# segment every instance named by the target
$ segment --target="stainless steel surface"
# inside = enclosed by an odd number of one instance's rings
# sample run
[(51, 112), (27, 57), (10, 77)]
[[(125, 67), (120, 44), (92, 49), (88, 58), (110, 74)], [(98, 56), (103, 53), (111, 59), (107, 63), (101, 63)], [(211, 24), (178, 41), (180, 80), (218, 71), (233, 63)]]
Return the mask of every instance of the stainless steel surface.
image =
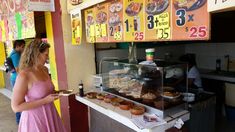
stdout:
[(204, 78), (217, 80), (229, 82), (235, 82), (235, 72), (223, 71), (210, 70), (204, 69), (200, 69), (201, 77)]

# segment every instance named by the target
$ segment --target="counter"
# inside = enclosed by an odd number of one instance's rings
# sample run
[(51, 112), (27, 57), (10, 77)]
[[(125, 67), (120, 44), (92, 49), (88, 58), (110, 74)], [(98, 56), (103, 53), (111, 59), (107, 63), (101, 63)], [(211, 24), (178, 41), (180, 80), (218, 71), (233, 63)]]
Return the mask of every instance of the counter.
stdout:
[(223, 71), (216, 72), (215, 70), (203, 69), (199, 69), (200, 75), (201, 73), (201, 78), (211, 79), (216, 80), (228, 82), (235, 83), (235, 72), (231, 72)]
[[(181, 118), (184, 122), (185, 121), (189, 120), (190, 115), (188, 111), (186, 110), (182, 110), (182, 111), (172, 115), (167, 116), (164, 120), (167, 122), (166, 124), (154, 127), (150, 129), (140, 129), (130, 120), (136, 117), (138, 116), (136, 116), (131, 114), (130, 111), (126, 111), (119, 109), (119, 107), (112, 106), (112, 105), (96, 99), (89, 99), (85, 97), (76, 96), (76, 100), (99, 112), (104, 115), (105, 115), (114, 120), (126, 126), (135, 131), (142, 132), (155, 132), (153, 131), (161, 132), (173, 127), (177, 119)], [(143, 116), (142, 114), (141, 116)]]

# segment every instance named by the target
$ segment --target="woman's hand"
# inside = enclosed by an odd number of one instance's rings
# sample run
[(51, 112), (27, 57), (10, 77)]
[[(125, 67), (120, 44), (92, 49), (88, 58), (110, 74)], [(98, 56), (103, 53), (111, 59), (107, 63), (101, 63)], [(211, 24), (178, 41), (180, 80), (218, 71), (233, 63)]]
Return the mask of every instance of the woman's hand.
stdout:
[(53, 102), (53, 101), (58, 99), (60, 96), (59, 94), (50, 94), (44, 98), (45, 104)]

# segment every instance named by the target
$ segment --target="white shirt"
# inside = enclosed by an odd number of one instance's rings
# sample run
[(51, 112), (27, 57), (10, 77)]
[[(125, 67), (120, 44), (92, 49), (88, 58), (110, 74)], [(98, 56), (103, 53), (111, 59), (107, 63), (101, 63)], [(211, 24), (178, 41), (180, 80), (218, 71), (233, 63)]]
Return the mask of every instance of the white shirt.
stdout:
[(194, 80), (193, 84), (200, 88), (202, 87), (201, 79), (200, 74), (198, 70), (194, 65), (189, 71), (188, 74), (188, 78), (190, 78), (194, 79)]

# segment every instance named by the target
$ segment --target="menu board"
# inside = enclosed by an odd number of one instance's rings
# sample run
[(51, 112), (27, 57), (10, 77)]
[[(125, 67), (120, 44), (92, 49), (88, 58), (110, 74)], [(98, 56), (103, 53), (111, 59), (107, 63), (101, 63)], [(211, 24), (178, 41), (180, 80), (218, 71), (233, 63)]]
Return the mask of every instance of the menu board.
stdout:
[(109, 42), (122, 42), (124, 37), (123, 32), (124, 34), (123, 27), (123, 1), (121, 0), (111, 0), (113, 1), (109, 2), (108, 7), (109, 14), (108, 23)]
[(170, 16), (171, 6), (170, 0), (163, 0), (159, 1), (155, 0), (145, 0), (145, 14), (146, 12), (145, 19), (145, 41), (148, 41), (167, 40), (171, 38), (170, 20)]
[(210, 30), (210, 16), (207, 10), (207, 0), (110, 0), (91, 9), (85, 11), (86, 26), (87, 38), (87, 42), (91, 43), (98, 42), (127, 42), (160, 41), (201, 40), (208, 40), (210, 36), (209, 32)]
[(144, 1), (142, 0), (124, 0), (124, 10), (124, 17), (123, 21), (124, 29), (124, 41), (128, 42), (137, 41), (143, 41), (145, 38), (144, 31), (145, 27), (144, 16), (144, 9), (143, 4), (144, 6)]
[(210, 24), (209, 18), (210, 18), (209, 14), (207, 11), (207, 0), (196, 0), (198, 1), (192, 0), (173, 0), (172, 17), (172, 21), (173, 25), (172, 40), (208, 40), (209, 38), (209, 34), (210, 28), (209, 24)]
[(85, 25), (86, 29), (86, 41), (89, 43), (94, 43), (95, 41), (95, 25), (94, 12), (94, 8), (90, 8), (88, 9), (87, 9), (83, 12), (85, 12), (85, 21), (86, 27)]
[(108, 42), (108, 35), (107, 31), (108, 21), (108, 3), (103, 3), (105, 4), (101, 4), (97, 5), (94, 9), (95, 21), (95, 34), (96, 42)]
[(82, 33), (81, 20), (81, 12), (80, 10), (76, 12), (72, 12), (71, 15), (72, 24), (71, 22), (72, 29), (72, 45), (79, 45), (81, 44), (81, 40), (82, 36), (81, 37)]

